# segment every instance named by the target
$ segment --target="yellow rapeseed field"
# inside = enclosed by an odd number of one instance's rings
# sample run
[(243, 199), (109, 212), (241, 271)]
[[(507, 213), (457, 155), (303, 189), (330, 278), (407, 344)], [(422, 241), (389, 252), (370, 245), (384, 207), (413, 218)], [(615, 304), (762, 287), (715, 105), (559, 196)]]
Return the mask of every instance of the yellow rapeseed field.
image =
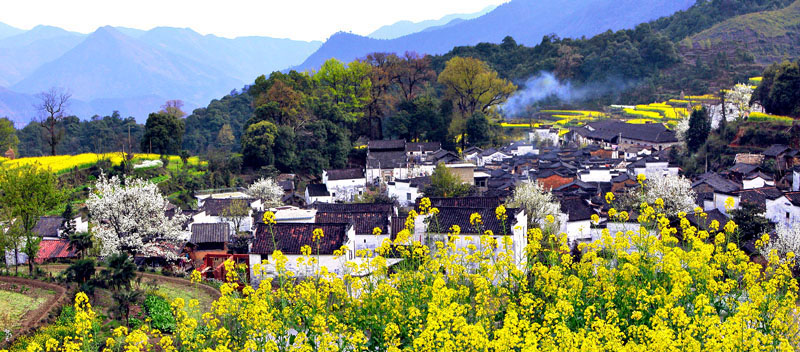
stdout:
[[(171, 304), (178, 324), (170, 335), (153, 329), (147, 324), (135, 329), (116, 328), (108, 338), (99, 338), (99, 317), (94, 313), (86, 295), (79, 293), (75, 300), (74, 330), (68, 336), (31, 341), (19, 348), (32, 351), (456, 351), (794, 351), (800, 342), (797, 301), (798, 285), (789, 268), (795, 265), (793, 252), (780, 259), (773, 251), (764, 265), (752, 262), (736, 244), (725, 241), (739, 229), (735, 222), (706, 221), (707, 215), (699, 208), (694, 215), (703, 225), (701, 229), (691, 225), (685, 213), (665, 214), (662, 200), (642, 204), (635, 209), (639, 222), (629, 222), (629, 212), (614, 210), (614, 196), (607, 195), (609, 223), (618, 225), (619, 231), (602, 230), (598, 242), (578, 245), (579, 256), (572, 256), (564, 234), (555, 233), (549, 224), (528, 231), (528, 245), (511, 242), (510, 237), (488, 231), (467, 248), (458, 245), (463, 230), (454, 226), (445, 237), (427, 237), (426, 243), (411, 240), (418, 215), (429, 215), (434, 221), (440, 212), (423, 198), (419, 212), (413, 211), (394, 241), (386, 239), (379, 249), (358, 251), (362, 264), (348, 264), (350, 272), (372, 271), (371, 276), (336, 275), (320, 265), (314, 246), (304, 246), (296, 265), (316, 274), (298, 280), (287, 268), (288, 258), (278, 250), (253, 268), (253, 275), (264, 279), (257, 288), (238, 283), (245, 267), (226, 261), (227, 281), (220, 287), (221, 297), (210, 307), (199, 307), (197, 301), (177, 299)], [(389, 269), (386, 263), (389, 256), (404, 258), (405, 264)], [(276, 277), (262, 277), (263, 265), (275, 266)], [(480, 215), (474, 214), (469, 218), (478, 233), (482, 233)], [(519, 262), (513, 246), (525, 245), (526, 258)], [(505, 207), (495, 209), (498, 222), (507, 219)], [(274, 215), (268, 212), (263, 218), (268, 227), (274, 224)], [(325, 238), (320, 229), (314, 231), (315, 242)], [(755, 246), (769, 242), (769, 236), (763, 235)], [(195, 271), (191, 279), (200, 281), (201, 275)], [(342, 255), (348, 251), (344, 247), (335, 254)]]

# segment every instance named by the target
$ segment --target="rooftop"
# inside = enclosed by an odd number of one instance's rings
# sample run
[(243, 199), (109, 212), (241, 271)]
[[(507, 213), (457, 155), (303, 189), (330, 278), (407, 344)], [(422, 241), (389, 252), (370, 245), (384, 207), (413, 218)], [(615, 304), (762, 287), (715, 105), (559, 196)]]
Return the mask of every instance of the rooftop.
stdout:
[[(343, 223), (279, 223), (272, 225), (272, 233), (266, 224), (260, 223), (257, 227), (254, 241), (252, 247), (251, 254), (271, 255), (275, 249), (279, 250), (285, 255), (300, 255), (302, 247), (307, 245), (313, 248), (315, 255), (318, 249), (320, 255), (331, 255), (348, 241), (347, 234), (352, 225)], [(316, 228), (323, 230), (324, 235), (318, 242), (313, 240), (313, 232)]]

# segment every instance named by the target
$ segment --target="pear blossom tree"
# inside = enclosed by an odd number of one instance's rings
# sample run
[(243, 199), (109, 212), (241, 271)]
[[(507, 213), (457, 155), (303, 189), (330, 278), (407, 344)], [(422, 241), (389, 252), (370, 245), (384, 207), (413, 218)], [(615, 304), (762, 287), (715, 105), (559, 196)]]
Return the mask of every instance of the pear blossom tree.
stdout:
[(124, 252), (132, 256), (162, 257), (168, 260), (174, 260), (178, 257), (169, 247), (183, 245), (189, 236), (188, 232), (183, 230), (183, 224), (188, 217), (179, 211), (170, 218), (165, 213), (168, 202), (161, 194), (155, 184), (141, 179), (126, 179), (124, 185), (117, 176), (109, 178), (102, 173), (95, 185), (93, 193), (86, 202), (89, 213), (95, 225), (93, 232), (100, 241), (100, 251), (103, 256)]
[(516, 187), (512, 198), (507, 204), (508, 207), (523, 208), (528, 216), (529, 228), (538, 227), (543, 227), (545, 218), (549, 215), (553, 215), (553, 219), (557, 219), (560, 211), (560, 206), (552, 193), (542, 187), (539, 182), (534, 180), (522, 184)]
[(742, 118), (749, 115), (751, 108), (750, 103), (753, 92), (753, 89), (749, 85), (745, 84), (736, 84), (732, 89), (728, 90), (725, 94), (725, 100), (735, 105), (738, 110), (738, 114), (737, 118)]
[(271, 178), (260, 178), (248, 187), (246, 193), (251, 196), (262, 200), (265, 208), (279, 206), (282, 204), (281, 200), (284, 194), (283, 188), (275, 182), (275, 180)]
[[(679, 212), (691, 212), (696, 206), (696, 193), (692, 190), (690, 181), (686, 178), (682, 176), (670, 175), (653, 175), (647, 177), (644, 186), (644, 191), (636, 190), (631, 190), (634, 197), (639, 197), (638, 201), (653, 204), (659, 199), (663, 200), (665, 213), (670, 214), (676, 214)], [(630, 204), (634, 206), (637, 204)]]
[(796, 257), (800, 252), (800, 222), (794, 222), (790, 224), (781, 222), (776, 226), (775, 235), (770, 237), (764, 246), (759, 250), (763, 256), (768, 257), (773, 250), (777, 252), (775, 253), (782, 259), (789, 259), (786, 254), (792, 253), (791, 257)]

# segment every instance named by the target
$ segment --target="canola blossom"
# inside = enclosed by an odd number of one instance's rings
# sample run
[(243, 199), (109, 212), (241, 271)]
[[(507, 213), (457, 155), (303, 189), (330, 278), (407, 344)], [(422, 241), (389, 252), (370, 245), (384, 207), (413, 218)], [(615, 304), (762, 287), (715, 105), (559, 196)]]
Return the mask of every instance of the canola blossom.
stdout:
[[(294, 278), (286, 269), (287, 257), (277, 251), (261, 264), (276, 264), (276, 277), (262, 276), (264, 265), (254, 265), (252, 275), (263, 279), (258, 287), (239, 285), (244, 266), (226, 262), (227, 281), (220, 287), (221, 297), (203, 312), (195, 301), (176, 300), (171, 304), (178, 326), (170, 337), (145, 325), (137, 329), (116, 328), (112, 337), (99, 342), (91, 322), (96, 318), (82, 293), (76, 299), (75, 333), (62, 341), (50, 340), (47, 346), (27, 346), (30, 351), (494, 351), (794, 351), (800, 340), (797, 302), (798, 285), (791, 272), (795, 254), (780, 258), (774, 250), (767, 255), (767, 264), (756, 264), (715, 226), (703, 231), (686, 222), (686, 213), (664, 214), (659, 205), (643, 203), (639, 207), (647, 210), (638, 224), (626, 223), (627, 211), (615, 234), (604, 228), (599, 242), (577, 245), (578, 256), (571, 254), (565, 235), (534, 228), (529, 230), (525, 261), (516, 263), (510, 236), (495, 236), (489, 231), (468, 247), (457, 246), (461, 230), (453, 228), (447, 238), (429, 245), (411, 240), (413, 229), (407, 227), (374, 251), (365, 251), (359, 263), (347, 263), (353, 273), (371, 271), (369, 276), (337, 275), (314, 263), (312, 250), (305, 250), (301, 265), (309, 265), (317, 275), (303, 279)], [(405, 259), (389, 271), (388, 256)], [(723, 231), (739, 231), (730, 221)], [(503, 219), (506, 209), (498, 208), (495, 215)]]
[[(75, 155), (64, 155), (20, 158), (11, 160), (0, 158), (1, 167), (18, 167), (36, 164), (55, 173), (62, 173), (76, 168), (80, 169), (92, 166), (102, 160), (106, 160), (110, 161), (112, 165), (119, 165), (124, 159), (124, 153), (112, 153), (101, 154), (93, 153), (87, 153)], [(134, 154), (134, 161), (139, 160), (159, 160), (161, 155), (155, 154)], [(181, 162), (180, 156), (168, 156), (171, 163)], [(188, 161), (189, 164), (199, 164), (200, 160), (196, 157), (191, 157)]]

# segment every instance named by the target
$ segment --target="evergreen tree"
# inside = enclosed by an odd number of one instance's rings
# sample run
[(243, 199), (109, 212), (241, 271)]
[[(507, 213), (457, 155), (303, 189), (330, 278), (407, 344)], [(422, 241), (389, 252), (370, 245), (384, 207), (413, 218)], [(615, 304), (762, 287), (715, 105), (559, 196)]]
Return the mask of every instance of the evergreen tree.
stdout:
[(706, 141), (710, 133), (711, 125), (706, 107), (703, 108), (693, 111), (690, 117), (689, 123), (689, 127), (686, 133), (686, 139), (687, 147), (690, 153), (696, 152)]

